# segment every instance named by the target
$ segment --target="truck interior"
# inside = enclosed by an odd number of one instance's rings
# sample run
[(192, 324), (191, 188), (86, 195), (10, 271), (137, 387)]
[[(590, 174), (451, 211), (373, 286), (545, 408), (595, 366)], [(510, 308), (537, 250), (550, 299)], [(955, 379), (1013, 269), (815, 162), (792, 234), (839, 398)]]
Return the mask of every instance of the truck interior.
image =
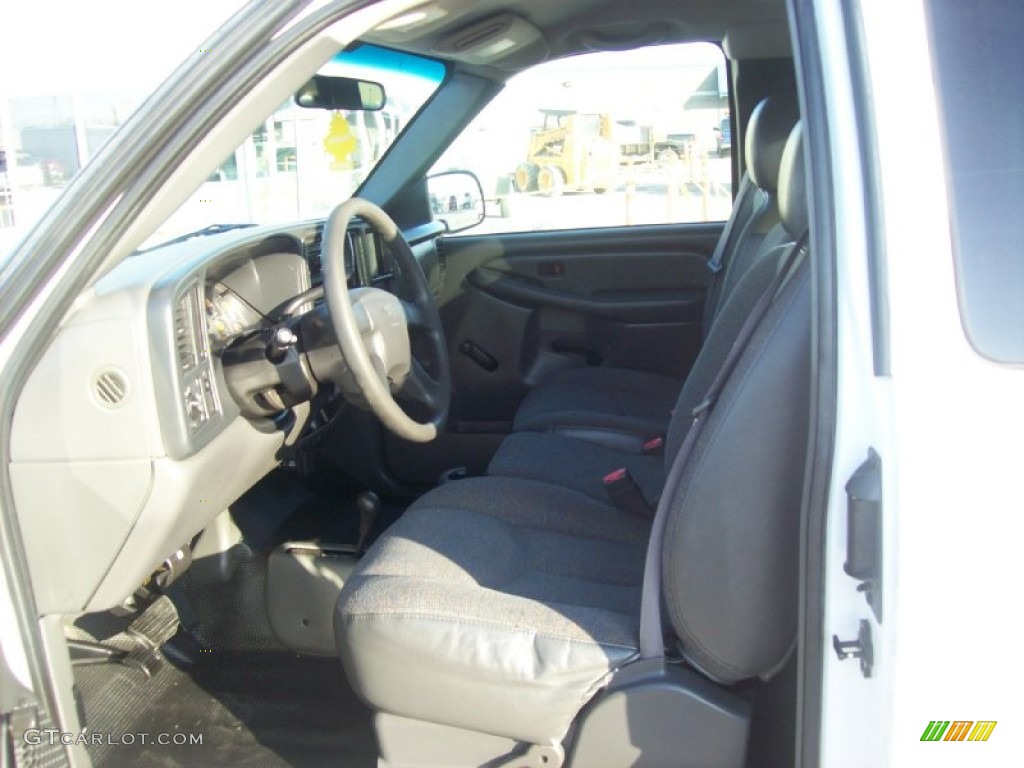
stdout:
[[(827, 430), (816, 325), (830, 308), (821, 284), (814, 211), (824, 198), (809, 194), (816, 112), (793, 51), (795, 32), (783, 1), (431, 0), (401, 11), (393, 4), (328, 3), (303, 18), (266, 12), (266, 50), (235, 54), (239, 80), (224, 79), (221, 111), (200, 130), (181, 119), (191, 143), (137, 184), (144, 203), (109, 236), (76, 300), (21, 386), (12, 422), (9, 473), (36, 615), (43, 618), (53, 710), (88, 736), (70, 749), (96, 766), (767, 766), (795, 764), (813, 701), (801, 669), (806, 612), (800, 575), (814, 473), (827, 469), (818, 437)], [(489, 228), (501, 195), (559, 196), (580, 205), (632, 192), (594, 146), (610, 116), (562, 113), (547, 134), (538, 131), (499, 189), (435, 167), (452, 142), (519, 72), (584, 55), (709, 41), (723, 51), (726, 113), (708, 124), (709, 152), (728, 168), (728, 219), (509, 232)], [(409, 120), (350, 121), (341, 132), (375, 126), (393, 136), (351, 198), (323, 216), (213, 231), (156, 246), (142, 243), (251, 130), (340, 51), (406, 56), (440, 68), (435, 88)], [(650, 169), (674, 167), (698, 145), (689, 133), (650, 151)], [(105, 734), (181, 734), (167, 743), (111, 741)], [(65, 205), (82, 204), (95, 179), (87, 177)]]

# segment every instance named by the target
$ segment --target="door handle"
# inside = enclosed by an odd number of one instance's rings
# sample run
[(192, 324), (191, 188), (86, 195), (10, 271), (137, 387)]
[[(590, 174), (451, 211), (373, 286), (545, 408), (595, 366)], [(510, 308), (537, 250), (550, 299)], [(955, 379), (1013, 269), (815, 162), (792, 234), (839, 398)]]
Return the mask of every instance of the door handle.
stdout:
[(882, 528), (882, 467), (880, 457), (873, 449), (869, 449), (868, 457), (851, 476), (845, 487), (847, 498), (847, 554), (844, 569), (848, 575), (862, 582), (858, 589), (863, 592), (879, 624), (882, 619), (882, 557), (883, 553)]

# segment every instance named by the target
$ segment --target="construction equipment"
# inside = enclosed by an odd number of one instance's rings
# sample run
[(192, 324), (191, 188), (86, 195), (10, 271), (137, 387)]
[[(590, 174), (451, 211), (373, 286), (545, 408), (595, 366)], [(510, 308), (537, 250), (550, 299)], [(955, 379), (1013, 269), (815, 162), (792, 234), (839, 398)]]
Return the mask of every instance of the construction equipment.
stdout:
[(517, 192), (537, 192), (549, 196), (558, 196), (564, 191), (583, 191), (606, 192), (617, 184), (619, 171), (620, 149), (614, 140), (612, 119), (608, 114), (583, 113), (572, 110), (540, 110), (544, 116), (542, 127), (532, 130), (527, 158), (515, 171), (514, 182)]

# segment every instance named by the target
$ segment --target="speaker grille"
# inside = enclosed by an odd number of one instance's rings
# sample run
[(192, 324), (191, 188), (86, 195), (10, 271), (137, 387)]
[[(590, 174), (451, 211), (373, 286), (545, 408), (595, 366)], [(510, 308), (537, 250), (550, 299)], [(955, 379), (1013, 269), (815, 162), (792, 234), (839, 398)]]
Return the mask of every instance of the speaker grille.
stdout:
[(94, 385), (94, 389), (97, 399), (103, 404), (109, 407), (118, 407), (125, 399), (127, 395), (127, 382), (121, 373), (114, 371), (105, 371), (96, 378)]

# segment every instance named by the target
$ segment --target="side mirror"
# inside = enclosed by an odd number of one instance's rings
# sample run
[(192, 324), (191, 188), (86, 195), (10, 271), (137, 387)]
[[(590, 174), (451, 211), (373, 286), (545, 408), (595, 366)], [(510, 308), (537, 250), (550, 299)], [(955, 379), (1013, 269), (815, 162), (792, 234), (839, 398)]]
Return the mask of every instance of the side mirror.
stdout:
[(448, 233), (463, 231), (479, 224), (485, 217), (484, 195), (481, 183), (474, 173), (467, 171), (457, 170), (433, 174), (427, 177), (427, 188), (434, 219), (443, 223)]
[(377, 111), (382, 109), (386, 103), (384, 87), (378, 83), (337, 76), (315, 75), (294, 96), (295, 103), (300, 107), (332, 110), (359, 111)]

